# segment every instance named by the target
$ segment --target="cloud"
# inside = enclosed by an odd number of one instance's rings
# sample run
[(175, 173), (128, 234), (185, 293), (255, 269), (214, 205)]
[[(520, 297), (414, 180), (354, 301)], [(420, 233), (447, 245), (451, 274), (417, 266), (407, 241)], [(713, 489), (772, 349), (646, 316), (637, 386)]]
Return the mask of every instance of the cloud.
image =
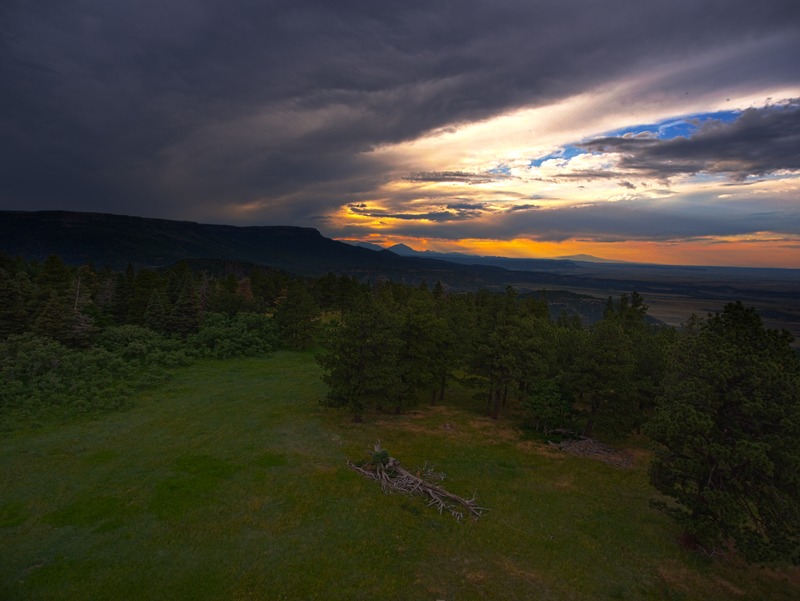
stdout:
[[(659, 140), (650, 131), (590, 141), (584, 158), (556, 154), (566, 143), (650, 118), (695, 113), (733, 97), (763, 104), (763, 90), (797, 89), (800, 15), (795, 2), (775, 0), (753, 9), (752, 1), (676, 0), (672, 3), (580, 0), (547, 4), (522, 1), (434, 3), (411, 0), (401, 3), (296, 1), (291, 3), (134, 0), (123, 4), (96, 0), (46, 0), (40, 3), (0, 3), (0, 76), (0, 208), (85, 210), (223, 223), (316, 225), (328, 236), (346, 230), (361, 236), (367, 220), (384, 220), (386, 232), (448, 237), (563, 239), (576, 236), (664, 238), (744, 231), (790, 231), (797, 220), (785, 207), (747, 222), (751, 213), (735, 204), (700, 214), (684, 191), (644, 182), (700, 173), (727, 175), (739, 186), (777, 171), (797, 169), (797, 108), (747, 109), (734, 124), (706, 124), (686, 140)], [(530, 171), (531, 160), (554, 156), (537, 174)], [(740, 189), (759, 193), (761, 183)]]
[[(780, 170), (800, 170), (800, 103), (795, 99), (783, 105), (747, 109), (731, 124), (716, 120), (693, 123), (699, 130), (687, 138), (679, 137), (663, 141), (650, 137), (606, 137), (577, 145), (590, 152), (619, 155), (615, 167), (621, 171), (659, 180), (667, 180), (675, 175), (724, 174), (740, 182), (752, 176), (763, 176)], [(609, 172), (606, 176), (596, 173), (584, 174), (587, 179), (616, 175)]]
[(499, 180), (508, 179), (510, 175), (499, 173), (470, 173), (457, 171), (455, 172), (422, 172), (412, 174), (402, 179), (414, 182), (429, 182), (433, 183), (452, 182), (471, 184), (478, 184), (489, 183)]
[(528, 210), (539, 209), (540, 207), (539, 205), (527, 204), (522, 205), (515, 205), (508, 208), (505, 212), (527, 211)]
[(475, 219), (481, 216), (484, 212), (483, 208), (470, 205), (465, 206), (447, 205), (447, 209), (455, 209), (453, 210), (435, 210), (423, 213), (399, 213), (378, 209), (363, 208), (359, 206), (350, 205), (351, 212), (364, 217), (370, 217), (378, 219), (392, 219), (422, 221), (444, 222), (459, 221)]
[[(415, 2), (376, 5), (360, 2), (298, 2), (282, 5), (235, 1), (221, 5), (211, 0), (115, 3), (67, 0), (36, 5), (7, 3), (2, 10), (4, 37), (0, 51), (2, 138), (3, 199), (41, 202), (60, 195), (65, 205), (113, 208), (114, 199), (155, 213), (169, 207), (188, 216), (194, 203), (249, 203), (258, 198), (279, 200), (317, 182), (332, 182), (345, 188), (368, 185), (377, 165), (363, 163), (358, 154), (386, 145), (448, 131), (522, 107), (547, 105), (631, 74), (652, 72), (665, 60), (695, 60), (731, 47), (731, 40), (784, 39), (783, 53), (757, 62), (760, 77), (785, 75), (795, 63), (797, 11), (791, 2), (770, 2), (753, 12), (750, 1), (730, 1), (721, 12), (701, 2), (645, 3), (579, 1), (546, 6), (519, 1), (496, 6), (477, 1), (454, 4)], [(691, 87), (708, 79), (714, 64), (684, 78), (671, 83)], [(657, 29), (640, 26), (658, 21)]]

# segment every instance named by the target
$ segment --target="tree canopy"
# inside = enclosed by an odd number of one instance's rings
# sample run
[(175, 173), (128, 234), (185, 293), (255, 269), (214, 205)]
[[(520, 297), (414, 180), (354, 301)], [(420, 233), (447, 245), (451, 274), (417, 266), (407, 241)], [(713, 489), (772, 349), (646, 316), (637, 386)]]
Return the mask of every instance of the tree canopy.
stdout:
[(788, 332), (765, 329), (754, 309), (732, 302), (720, 313), (703, 320), (694, 318), (687, 325), (670, 357), (670, 372), (655, 414), (643, 431), (660, 445), (650, 469), (651, 484), (678, 504), (655, 502), (659, 508), (675, 518), (685, 528), (687, 545), (734, 542), (739, 552), (752, 561), (800, 560), (800, 361), (789, 345), (792, 339)]

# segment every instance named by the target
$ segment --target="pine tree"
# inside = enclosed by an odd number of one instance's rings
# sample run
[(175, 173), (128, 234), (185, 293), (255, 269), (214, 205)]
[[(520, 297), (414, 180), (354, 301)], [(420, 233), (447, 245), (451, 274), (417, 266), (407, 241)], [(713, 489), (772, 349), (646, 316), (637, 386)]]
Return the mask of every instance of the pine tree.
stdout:
[(345, 323), (326, 333), (319, 344), (326, 350), (316, 357), (318, 363), (327, 372), (322, 378), (330, 389), (320, 404), (329, 407), (346, 407), (354, 414), (354, 422), (362, 422), (362, 414), (366, 408), (382, 404), (395, 398), (401, 385), (400, 374), (396, 367), (402, 342), (397, 335), (398, 329), (397, 318), (385, 307), (377, 303), (369, 296), (365, 295), (355, 302)]
[(167, 333), (176, 334), (185, 337), (189, 334), (197, 332), (201, 321), (201, 304), (200, 299), (196, 291), (191, 274), (187, 274), (180, 294), (169, 315), (166, 320), (165, 328)]
[(751, 561), (764, 562), (787, 560), (800, 564), (800, 357), (790, 346), (793, 339), (787, 331), (765, 330), (757, 313), (739, 302), (727, 304), (722, 314), (690, 320), (671, 354), (669, 375), (654, 417), (644, 426), (644, 432), (661, 445), (650, 467), (650, 482), (663, 494), (674, 499), (678, 506), (655, 501), (654, 505), (677, 520), (684, 527), (684, 545), (691, 548), (699, 544), (724, 544), (725, 539), (734, 541), (739, 552)]
[(147, 309), (154, 290), (158, 289), (163, 290), (166, 283), (156, 272), (144, 268), (139, 270), (134, 279), (133, 284), (127, 319), (127, 323), (140, 326), (145, 325), (145, 313)]
[(108, 305), (108, 310), (114, 322), (118, 325), (126, 324), (129, 311), (129, 307), (132, 293), (132, 289), (125, 274), (118, 273), (114, 278), (114, 284), (113, 291), (110, 302)]
[(11, 335), (24, 333), (30, 327), (29, 320), (29, 309), (32, 299), (31, 287), (27, 275), (21, 270), (14, 273), (10, 270), (0, 269), (0, 341)]
[(63, 294), (59, 294), (57, 290), (51, 290), (50, 297), (34, 323), (33, 332), (39, 336), (48, 337), (63, 343), (66, 343), (70, 336), (70, 330), (72, 323), (70, 306), (69, 305), (69, 298)]
[(398, 336), (401, 343), (398, 365), (401, 381), (395, 404), (396, 412), (400, 413), (401, 409), (415, 404), (421, 390), (435, 390), (441, 370), (437, 370), (437, 363), (439, 359), (437, 343), (447, 336), (447, 325), (445, 320), (437, 317), (435, 311), (435, 301), (427, 291), (415, 291), (402, 314)]
[(144, 316), (144, 326), (156, 332), (163, 333), (166, 329), (166, 318), (167, 316), (163, 302), (157, 289), (153, 289)]
[(313, 342), (315, 332), (318, 326), (317, 322), (321, 313), (313, 298), (302, 283), (296, 281), (290, 287), (284, 300), (278, 305), (275, 315), (275, 319), (285, 340), (289, 341), (295, 348), (305, 349), (307, 345)]
[(251, 287), (251, 281), (249, 277), (244, 277), (238, 283), (237, 287), (235, 291), (236, 294), (242, 296), (247, 300), (251, 300), (253, 297), (253, 293)]

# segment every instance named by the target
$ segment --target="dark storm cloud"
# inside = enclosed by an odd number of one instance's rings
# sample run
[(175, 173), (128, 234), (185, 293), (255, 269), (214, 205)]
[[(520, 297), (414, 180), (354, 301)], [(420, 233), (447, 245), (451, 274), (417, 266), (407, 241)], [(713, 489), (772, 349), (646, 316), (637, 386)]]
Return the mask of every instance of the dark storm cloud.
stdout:
[(381, 219), (394, 219), (418, 221), (427, 221), (444, 222), (461, 221), (475, 219), (484, 214), (486, 210), (483, 206), (477, 205), (452, 205), (448, 204), (446, 208), (451, 210), (434, 210), (423, 213), (398, 213), (386, 210), (380, 210), (365, 208), (358, 206), (350, 205), (350, 211), (358, 215)]
[(450, 203), (446, 205), (446, 209), (465, 210), (486, 210), (491, 208), (485, 203)]
[[(576, 0), (545, 4), (528, 2), (304, 2), (149, 0), (110, 2), (105, 0), (9, 2), (0, 5), (0, 199), (2, 208), (62, 208), (205, 220), (302, 223), (383, 184), (392, 168), (370, 153), (374, 149), (490, 117), (523, 106), (541, 105), (588, 90), (629, 73), (657, 69), (664, 60), (677, 61), (731, 46), (731, 40), (774, 40), (784, 52), (752, 57), (742, 68), (765, 77), (795, 77), (799, 5), (795, 2), (708, 1), (644, 2)], [(665, 173), (666, 157), (655, 146), (632, 154), (630, 170)], [(691, 81), (676, 79), (675, 86), (709, 81), (708, 71), (698, 71)], [(706, 154), (696, 153), (692, 165), (707, 166)], [(774, 165), (769, 157), (753, 157), (754, 165)]]
[[(750, 176), (761, 176), (783, 170), (800, 170), (800, 103), (793, 101), (782, 106), (746, 109), (734, 122), (728, 124), (715, 120), (693, 123), (699, 130), (688, 138), (678, 137), (667, 140), (639, 137), (607, 137), (577, 145), (591, 152), (604, 153), (617, 153), (622, 156), (616, 166), (623, 171), (661, 180), (666, 180), (675, 175), (704, 173), (713, 174), (727, 174), (740, 182)], [(613, 177), (613, 172), (605, 175), (591, 174), (595, 177)], [(634, 188), (629, 182), (619, 182), (624, 186)]]
[(511, 176), (505, 174), (485, 173), (471, 173), (456, 171), (458, 172), (424, 172), (416, 173), (404, 178), (406, 181), (425, 182), (437, 183), (446, 182), (455, 182), (469, 184), (481, 184), (511, 178)]

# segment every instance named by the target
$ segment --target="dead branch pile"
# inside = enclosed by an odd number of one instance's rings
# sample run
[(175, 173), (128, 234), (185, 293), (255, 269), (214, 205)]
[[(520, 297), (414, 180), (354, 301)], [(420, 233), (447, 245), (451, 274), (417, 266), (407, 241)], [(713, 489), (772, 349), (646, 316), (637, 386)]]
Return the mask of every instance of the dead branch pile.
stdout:
[[(476, 504), (476, 494), (470, 499), (464, 499), (447, 491), (443, 488), (432, 483), (431, 480), (443, 480), (447, 475), (427, 467), (417, 470), (416, 475), (409, 472), (400, 464), (399, 460), (389, 456), (387, 451), (383, 450), (379, 441), (374, 447), (374, 451), (366, 451), (374, 458), (371, 463), (359, 466), (347, 460), (348, 466), (365, 477), (381, 483), (382, 488), (387, 495), (393, 492), (410, 495), (418, 494), (428, 498), (428, 505), (438, 508), (440, 515), (444, 509), (448, 511), (459, 521), (463, 519), (465, 511), (475, 520), (482, 516), (488, 509), (480, 507)], [(465, 509), (462, 510), (455, 503), (459, 504)]]
[(619, 467), (630, 467), (633, 459), (631, 456), (626, 456), (619, 452), (591, 438), (582, 437), (578, 440), (567, 439), (559, 443), (550, 442), (549, 444), (571, 454), (584, 457), (591, 457), (599, 459), (605, 463)]

